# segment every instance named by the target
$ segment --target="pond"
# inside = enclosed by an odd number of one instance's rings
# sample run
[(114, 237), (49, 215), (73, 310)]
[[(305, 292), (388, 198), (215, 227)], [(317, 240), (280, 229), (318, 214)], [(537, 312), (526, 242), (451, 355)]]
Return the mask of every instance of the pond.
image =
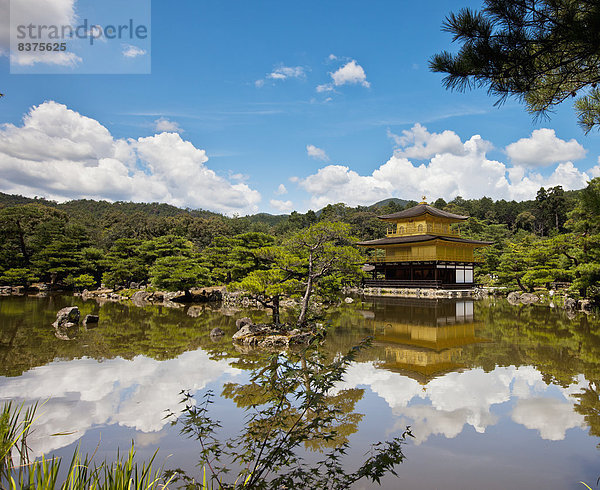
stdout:
[[(358, 299), (329, 310), (325, 322), (330, 325), (324, 348), (330, 358), (347, 351), (367, 336), (373, 336), (372, 347), (361, 352), (336, 390), (345, 390), (357, 415), (347, 432), (349, 442), (348, 467), (358, 467), (370, 444), (400, 435), (408, 425), (415, 437), (403, 449), (408, 459), (398, 467), (399, 477), (387, 476), (381, 487), (420, 489), (509, 488), (580, 489), (582, 480), (593, 486), (600, 475), (598, 440), (600, 433), (600, 322), (594, 317), (544, 307), (512, 306), (503, 300), (418, 300), (383, 298)], [(157, 461), (166, 468), (181, 468), (192, 475), (199, 475), (197, 442), (185, 438), (164, 418), (167, 410), (178, 412), (182, 389), (200, 394), (211, 389), (219, 396), (226, 382), (246, 383), (261, 354), (237, 351), (231, 341), (236, 319), (246, 315), (257, 321), (267, 319), (263, 311), (194, 306), (184, 308), (138, 307), (123, 303), (99, 303), (69, 296), (0, 297), (0, 400), (40, 401), (39, 417), (29, 441), (34, 455), (53, 454), (69, 458), (76, 446), (100, 459), (115, 459), (117, 446), (126, 451), (134, 440), (138, 458), (149, 459), (159, 447)], [(51, 325), (60, 307), (77, 305), (83, 314), (98, 314), (101, 320), (96, 328), (80, 328), (69, 341), (57, 338)], [(244, 422), (243, 412), (230, 397), (218, 396), (210, 410), (222, 423), (224, 436), (239, 433)], [(209, 332), (217, 326), (226, 332), (224, 337), (212, 339)], [(367, 482), (355, 488), (370, 488)]]

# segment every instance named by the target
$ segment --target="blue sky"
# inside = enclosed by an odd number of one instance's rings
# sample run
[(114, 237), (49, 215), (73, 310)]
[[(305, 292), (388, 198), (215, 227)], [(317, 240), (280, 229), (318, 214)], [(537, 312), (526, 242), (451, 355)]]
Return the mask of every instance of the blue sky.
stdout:
[[(4, 56), (0, 60), (0, 124), (0, 191), (64, 200), (81, 197), (164, 202), (234, 214), (316, 209), (332, 201), (366, 205), (387, 197), (416, 198), (490, 197), (520, 199), (533, 197), (540, 185), (580, 189), (590, 177), (600, 175), (598, 133), (584, 134), (577, 125), (570, 103), (560, 107), (550, 120), (534, 121), (515, 100), (498, 108), (484, 90), (461, 93), (447, 92), (441, 84), (441, 75), (428, 71), (428, 58), (443, 49), (455, 49), (440, 27), (446, 14), (463, 6), (479, 7), (480, 2), (333, 1), (329, 2), (235, 1), (182, 1), (174, 2), (152, 1), (151, 44), (122, 42), (108, 54), (117, 66), (151, 65), (151, 74), (77, 74), (82, 65), (57, 65), (65, 74), (10, 74), (6, 26), (0, 28)], [(40, 16), (82, 16), (83, 0), (13, 0), (27, 5)], [(20, 68), (32, 72), (52, 63), (37, 63)], [(102, 14), (102, 22), (112, 22), (110, 15)], [(7, 0), (0, 0), (0, 10), (8, 7)]]

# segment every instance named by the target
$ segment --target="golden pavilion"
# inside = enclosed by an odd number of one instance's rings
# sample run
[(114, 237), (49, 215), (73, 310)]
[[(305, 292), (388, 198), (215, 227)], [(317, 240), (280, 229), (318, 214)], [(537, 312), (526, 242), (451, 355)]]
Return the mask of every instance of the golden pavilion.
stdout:
[(482, 260), (474, 255), (474, 249), (492, 244), (491, 242), (461, 238), (459, 229), (455, 230), (451, 225), (465, 221), (468, 217), (446, 212), (422, 202), (416, 206), (396, 213), (377, 217), (388, 223), (386, 237), (374, 240), (358, 242), (359, 246), (376, 249), (368, 261), (366, 270), (372, 271), (372, 279), (364, 281), (366, 287), (417, 287), (459, 289), (468, 289), (474, 287), (474, 264)]

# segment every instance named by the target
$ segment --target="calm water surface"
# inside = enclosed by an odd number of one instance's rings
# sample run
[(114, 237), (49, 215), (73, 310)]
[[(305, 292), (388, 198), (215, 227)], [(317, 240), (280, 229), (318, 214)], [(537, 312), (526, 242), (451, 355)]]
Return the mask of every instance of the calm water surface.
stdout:
[[(600, 321), (582, 314), (570, 318), (562, 311), (533, 306), (515, 307), (503, 301), (455, 301), (368, 299), (331, 309), (326, 320), (332, 325), (325, 347), (331, 356), (348, 350), (368, 334), (374, 337), (374, 344), (351, 366), (340, 388), (356, 401), (354, 411), (363, 415), (358, 424), (348, 429), (350, 443), (349, 466), (357, 466), (370, 443), (399, 435), (409, 424), (416, 438), (404, 448), (408, 459), (398, 468), (400, 477), (386, 479), (383, 488), (432, 489), (507, 489), (581, 489), (580, 479), (593, 486), (600, 475)], [(158, 461), (168, 468), (180, 467), (196, 475), (197, 449), (193, 441), (183, 439), (164, 417), (166, 410), (177, 411), (181, 390), (221, 392), (224, 382), (244, 383), (259, 354), (238, 352), (231, 343), (236, 318), (249, 315), (256, 321), (264, 320), (264, 312), (219, 309), (200, 306), (177, 309), (154, 306), (141, 308), (119, 303), (100, 304), (66, 296), (43, 297), (0, 297), (0, 400), (45, 401), (31, 443), (34, 454), (70, 455), (77, 444), (90, 453), (97, 449), (97, 459), (114, 458), (117, 446), (125, 450), (135, 440), (139, 458), (149, 458), (159, 446)], [(69, 341), (57, 338), (51, 325), (59, 308), (77, 304), (83, 314), (99, 314), (101, 323), (94, 329), (79, 329)], [(243, 413), (230, 398), (217, 398), (213, 414), (222, 421), (224, 435), (237, 434), (243, 423)], [(218, 326), (227, 333), (221, 340), (212, 341), (208, 332)]]

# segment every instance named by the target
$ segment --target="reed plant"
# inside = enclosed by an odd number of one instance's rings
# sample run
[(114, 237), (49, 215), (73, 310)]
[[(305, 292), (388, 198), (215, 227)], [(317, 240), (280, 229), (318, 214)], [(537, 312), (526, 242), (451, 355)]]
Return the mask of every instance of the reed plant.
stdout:
[(167, 489), (172, 477), (165, 479), (163, 468), (153, 469), (153, 465), (157, 451), (148, 462), (139, 463), (135, 461), (135, 448), (133, 442), (127, 456), (121, 456), (118, 450), (116, 461), (110, 464), (105, 461), (99, 464), (93, 463), (93, 456), (82, 455), (78, 446), (73, 453), (64, 481), (59, 484), (59, 473), (62, 459), (53, 457), (47, 458), (43, 455), (40, 459), (31, 460), (27, 441), (32, 425), (36, 419), (37, 404), (26, 408), (23, 404), (17, 405), (12, 402), (3, 403), (0, 416), (0, 488), (10, 490), (24, 489), (37, 490), (91, 490), (107, 488), (113, 490), (152, 490)]

